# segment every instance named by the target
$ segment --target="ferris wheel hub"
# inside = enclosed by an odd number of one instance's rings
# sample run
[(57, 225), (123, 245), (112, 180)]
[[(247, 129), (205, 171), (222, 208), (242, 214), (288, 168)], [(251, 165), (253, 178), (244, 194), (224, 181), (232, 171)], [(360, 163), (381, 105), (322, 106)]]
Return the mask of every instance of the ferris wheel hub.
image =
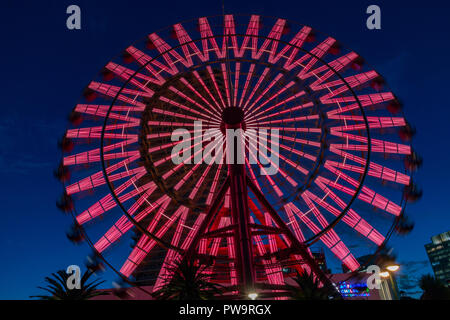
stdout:
[(222, 121), (227, 125), (236, 126), (234, 125), (242, 124), (244, 121), (244, 113), (241, 108), (235, 107), (226, 107), (222, 112)]
[(246, 130), (246, 124), (244, 118), (244, 113), (242, 109), (237, 107), (226, 107), (222, 112), (221, 116), (222, 120), (220, 127), (222, 134), (225, 134), (225, 132), (227, 128), (231, 128), (235, 129), (240, 128), (244, 130)]

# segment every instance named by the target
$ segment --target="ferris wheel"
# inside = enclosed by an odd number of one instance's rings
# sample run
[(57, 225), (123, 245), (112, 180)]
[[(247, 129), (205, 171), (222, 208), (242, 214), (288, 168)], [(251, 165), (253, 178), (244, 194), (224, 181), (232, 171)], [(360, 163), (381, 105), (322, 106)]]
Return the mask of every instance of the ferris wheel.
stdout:
[(421, 193), (411, 180), (411, 173), (420, 165), (420, 158), (409, 145), (415, 131), (403, 117), (401, 103), (387, 87), (381, 75), (367, 66), (358, 54), (345, 48), (336, 40), (312, 29), (283, 19), (253, 16), (225, 15), (180, 23), (154, 33), (126, 48), (122, 54), (105, 65), (98, 77), (89, 84), (70, 116), (71, 125), (60, 142), (64, 153), (57, 175), (64, 182), (65, 190), (58, 207), (74, 214), (75, 222), (70, 238), (87, 240), (98, 256), (126, 280), (139, 286), (142, 278), (156, 290), (170, 282), (174, 264), (186, 259), (205, 265), (211, 280), (226, 286), (225, 295), (244, 297), (250, 289), (279, 296), (287, 278), (294, 272), (312, 271), (325, 285), (331, 281), (314, 258), (314, 249), (323, 249), (329, 258), (353, 271), (360, 269), (359, 256), (375, 252), (384, 245), (392, 230), (402, 218), (405, 204), (419, 197)]

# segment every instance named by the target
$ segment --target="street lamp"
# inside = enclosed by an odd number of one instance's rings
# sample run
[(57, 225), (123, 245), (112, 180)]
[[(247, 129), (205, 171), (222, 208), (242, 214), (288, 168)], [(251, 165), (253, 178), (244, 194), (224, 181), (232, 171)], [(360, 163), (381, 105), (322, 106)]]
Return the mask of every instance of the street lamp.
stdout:
[(380, 272), (380, 276), (384, 278), (389, 278), (391, 288), (392, 288), (394, 295), (395, 299), (398, 299), (398, 295), (397, 291), (396, 284), (394, 281), (394, 273), (399, 270), (400, 266), (396, 264), (386, 265), (386, 270), (382, 272)]
[(390, 275), (388, 271), (383, 271), (382, 273), (381, 271), (379, 275), (384, 278), (388, 278)]
[(248, 296), (251, 300), (256, 300), (256, 299), (258, 296), (259, 295), (255, 292), (251, 292), (253, 293), (249, 293)]
[(392, 272), (396, 272), (399, 268), (399, 265), (390, 265), (386, 267), (387, 270)]

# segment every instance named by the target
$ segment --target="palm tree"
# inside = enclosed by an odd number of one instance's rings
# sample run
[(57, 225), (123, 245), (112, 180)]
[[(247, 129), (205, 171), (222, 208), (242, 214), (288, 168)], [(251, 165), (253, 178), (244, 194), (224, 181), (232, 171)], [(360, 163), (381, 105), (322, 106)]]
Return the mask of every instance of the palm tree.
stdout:
[(450, 289), (448, 288), (441, 282), (430, 274), (422, 276), (419, 282), (420, 288), (424, 291), (420, 299), (423, 300), (450, 300)]
[(167, 284), (157, 291), (153, 293), (154, 298), (162, 300), (210, 300), (214, 299), (221, 294), (221, 286), (217, 284), (209, 282), (209, 280), (212, 275), (204, 272), (207, 267), (206, 265), (197, 265), (191, 261), (183, 261), (176, 266), (167, 269), (173, 272), (173, 276)]
[(338, 299), (341, 297), (338, 293), (334, 288), (330, 288), (325, 286), (320, 287), (320, 282), (317, 277), (314, 277), (313, 273), (305, 271), (301, 274), (297, 272), (297, 276), (292, 279), (296, 282), (297, 286), (287, 285), (290, 292), (290, 297), (294, 300), (325, 300)]
[(105, 292), (97, 291), (97, 287), (105, 281), (95, 280), (88, 284), (86, 283), (93, 273), (93, 272), (87, 269), (80, 280), (80, 289), (75, 288), (71, 289), (67, 288), (67, 283), (70, 276), (64, 270), (60, 270), (55, 273), (52, 273), (51, 277), (46, 277), (45, 280), (48, 283), (46, 287), (37, 287), (51, 294), (49, 295), (42, 295), (30, 296), (30, 298), (38, 298), (42, 300), (87, 300), (96, 296), (105, 295), (109, 294)]

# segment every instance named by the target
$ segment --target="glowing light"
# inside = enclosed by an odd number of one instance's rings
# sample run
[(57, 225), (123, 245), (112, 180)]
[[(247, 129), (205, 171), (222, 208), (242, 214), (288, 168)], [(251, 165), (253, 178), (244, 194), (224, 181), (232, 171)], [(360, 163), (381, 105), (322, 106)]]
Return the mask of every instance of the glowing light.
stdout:
[(399, 265), (389, 265), (391, 266), (387, 266), (386, 269), (390, 271), (395, 272), (399, 269)]
[(385, 271), (383, 272), (381, 272), (380, 275), (381, 277), (385, 278), (389, 277), (390, 273), (389, 275), (389, 272)]
[(256, 299), (258, 296), (258, 294), (253, 292), (251, 293), (249, 293), (248, 296), (251, 300), (256, 300)]

